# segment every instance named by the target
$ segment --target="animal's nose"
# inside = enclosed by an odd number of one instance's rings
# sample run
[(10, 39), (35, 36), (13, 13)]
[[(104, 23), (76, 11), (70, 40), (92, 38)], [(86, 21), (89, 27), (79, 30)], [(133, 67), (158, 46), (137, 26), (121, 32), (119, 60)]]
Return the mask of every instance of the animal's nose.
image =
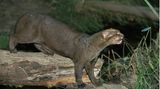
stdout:
[(125, 38), (124, 37), (123, 33), (122, 35), (121, 33), (121, 39)]
[(122, 33), (118, 32), (117, 35), (119, 35), (122, 40), (124, 37), (124, 35)]

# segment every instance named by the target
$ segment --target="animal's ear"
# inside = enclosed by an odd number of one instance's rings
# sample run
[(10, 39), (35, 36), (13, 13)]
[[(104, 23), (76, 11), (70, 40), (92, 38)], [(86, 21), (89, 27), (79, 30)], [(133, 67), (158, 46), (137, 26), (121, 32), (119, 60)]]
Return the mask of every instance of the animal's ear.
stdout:
[(101, 35), (102, 35), (103, 38), (107, 38), (109, 34), (109, 32), (107, 31), (103, 31)]

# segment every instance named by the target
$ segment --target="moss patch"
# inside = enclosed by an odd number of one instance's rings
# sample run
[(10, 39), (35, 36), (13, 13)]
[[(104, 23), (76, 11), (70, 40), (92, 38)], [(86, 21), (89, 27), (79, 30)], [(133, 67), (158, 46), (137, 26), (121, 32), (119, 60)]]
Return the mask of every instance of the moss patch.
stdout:
[(7, 33), (0, 33), (0, 49), (8, 49), (8, 47), (9, 37)]

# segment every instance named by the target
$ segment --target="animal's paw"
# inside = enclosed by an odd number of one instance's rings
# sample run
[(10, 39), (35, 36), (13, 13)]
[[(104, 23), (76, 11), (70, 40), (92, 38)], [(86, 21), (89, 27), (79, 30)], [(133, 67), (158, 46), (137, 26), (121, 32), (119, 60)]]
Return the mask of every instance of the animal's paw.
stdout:
[(10, 49), (10, 53), (17, 53), (17, 50), (16, 49), (12, 49), (11, 51)]
[(102, 86), (103, 84), (103, 80), (101, 79), (97, 79), (94, 84), (96, 86)]
[(80, 83), (82, 84), (78, 84), (78, 89), (83, 89), (87, 86), (86, 85), (85, 83)]

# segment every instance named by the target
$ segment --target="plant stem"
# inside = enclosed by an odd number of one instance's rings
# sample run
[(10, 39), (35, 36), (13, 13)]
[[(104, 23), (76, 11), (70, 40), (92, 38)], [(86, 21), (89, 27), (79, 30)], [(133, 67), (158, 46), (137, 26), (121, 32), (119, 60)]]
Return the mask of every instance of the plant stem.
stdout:
[(153, 7), (148, 1), (149, 0), (144, 0), (149, 7), (152, 11), (157, 17), (160, 21), (160, 19), (159, 16), (155, 9)]

